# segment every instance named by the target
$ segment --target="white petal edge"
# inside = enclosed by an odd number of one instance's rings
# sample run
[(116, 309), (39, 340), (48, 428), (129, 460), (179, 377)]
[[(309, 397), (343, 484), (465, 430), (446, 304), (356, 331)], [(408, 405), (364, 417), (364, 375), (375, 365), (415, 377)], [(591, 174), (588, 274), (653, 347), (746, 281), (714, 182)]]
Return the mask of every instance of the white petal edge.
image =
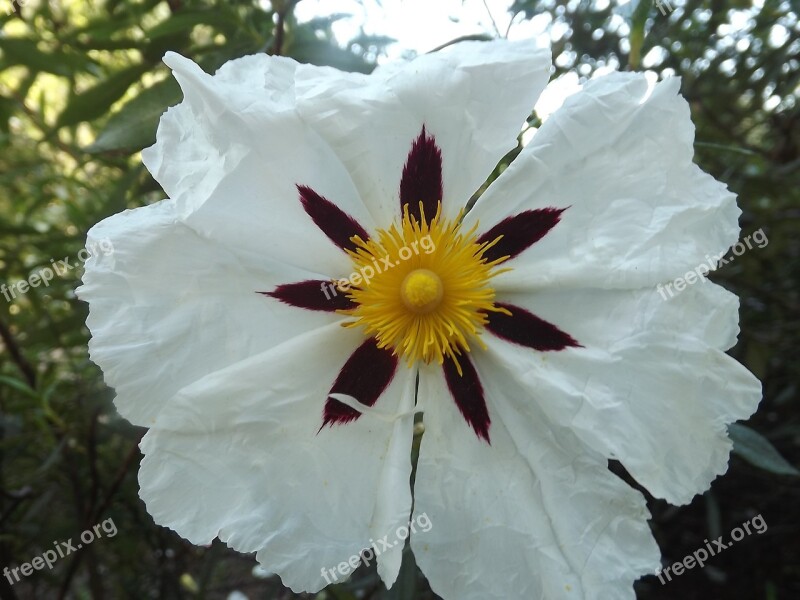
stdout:
[(699, 493), (706, 490), (714, 479), (727, 470), (731, 443), (727, 435), (727, 424), (751, 416), (761, 399), (761, 383), (744, 367), (723, 352), (687, 335), (662, 331), (644, 331), (618, 340), (610, 340), (607, 346), (590, 346), (553, 352), (537, 352), (492, 336), (485, 336), (488, 352), (509, 377), (516, 379), (526, 388), (531, 403), (541, 408), (552, 422), (570, 429), (589, 447), (607, 457), (619, 460), (632, 476), (652, 494), (676, 505), (687, 504)]
[(255, 86), (255, 73), (243, 81), (231, 75), (242, 70), (229, 65), (218, 77), (205, 74), (194, 62), (174, 53), (168, 53), (164, 60), (170, 66), (184, 93), (184, 102), (165, 113), (160, 122), (156, 145), (142, 152), (144, 163), (175, 203), (178, 217), (205, 237), (222, 243), (251, 265), (266, 257), (312, 271), (350, 274), (351, 262), (314, 223), (302, 207), (297, 185), (307, 186), (336, 205), (368, 231), (374, 231), (375, 225), (343, 165), (330, 148), (298, 115), (293, 100), (293, 77), (297, 64), (287, 59), (242, 60), (248, 65), (261, 66), (262, 85)]
[(525, 210), (550, 207), (565, 209), (559, 223), (535, 244), (504, 265), (514, 270), (494, 279), (496, 290), (526, 290), (558, 287), (637, 288), (668, 282), (727, 250), (737, 240), (739, 211), (733, 194), (692, 162), (694, 131), (687, 102), (679, 95), (680, 80), (673, 78), (658, 83), (651, 89), (643, 74), (617, 73), (591, 80), (544, 123), (518, 157), (487, 190), (464, 219), (466, 227), (478, 221), (483, 232), (505, 218)]
[(407, 63), (396, 62), (379, 68), (370, 76), (355, 74), (321, 77), (318, 67), (298, 68), (297, 91), (299, 109), (305, 120), (326, 139), (347, 167), (375, 220), (400, 217), (399, 187), (403, 168), (412, 145), (424, 125), (428, 134), (435, 137), (443, 158), (443, 213), (452, 219), (482, 185), (503, 156), (516, 146), (516, 138), (549, 78), (550, 50), (538, 47), (533, 41), (517, 42), (498, 40), (491, 42), (466, 42), (457, 44), (443, 51), (421, 56)]
[(112, 248), (110, 252), (96, 252), (86, 262), (82, 285), (77, 291), (79, 297), (90, 304), (87, 323), (92, 335), (89, 345), (91, 359), (102, 368), (106, 383), (117, 391), (115, 404), (121, 415), (136, 425), (148, 426), (176, 391), (208, 374), (266, 350), (294, 336), (341, 319), (338, 314), (309, 311), (285, 305), (256, 292), (273, 290), (276, 285), (325, 277), (264, 259), (257, 265), (246, 265), (222, 245), (203, 238), (177, 219), (174, 201), (167, 200), (144, 207), (125, 211), (101, 221), (90, 230), (87, 243), (89, 247)]
[(420, 394), (426, 430), (422, 440), (415, 484), (415, 515), (426, 513), (432, 525), (429, 531), (410, 537), (416, 560), (435, 592), (445, 600), (498, 599), (549, 600), (556, 597), (589, 600), (633, 600), (633, 580), (659, 567), (659, 553), (646, 521), (649, 517), (643, 496), (608, 471), (605, 459), (585, 449), (568, 430), (550, 426), (543, 414), (531, 419), (523, 389), (485, 360), (474, 360), (486, 394), (491, 420), (491, 446), (476, 436), (455, 407), (439, 369), (431, 368), (420, 374)]
[(671, 337), (677, 331), (711, 347), (726, 351), (735, 345), (739, 331), (738, 322), (739, 297), (717, 284), (703, 278), (672, 298), (652, 288), (634, 289), (545, 289), (534, 292), (512, 292), (498, 293), (497, 301), (520, 307), (549, 322), (574, 338), (582, 346), (607, 348), (644, 332), (662, 332)]
[[(371, 539), (394, 533), (395, 522), (408, 522), (410, 507), (409, 481), (411, 470), (409, 449), (414, 415), (405, 413), (396, 423), (371, 417), (368, 413), (353, 423), (320, 429), (325, 398), (349, 352), (364, 339), (356, 332), (333, 324), (213, 374), (180, 392), (161, 414), (140, 445), (145, 456), (140, 469), (141, 496), (154, 519), (196, 544), (208, 544), (216, 537), (240, 552), (257, 552), (258, 561), (295, 591), (317, 591), (328, 584), (321, 571), (338, 565), (368, 547)], [(376, 405), (400, 413), (408, 404), (409, 379), (416, 375), (410, 370), (401, 368)], [(397, 441), (397, 436), (409, 439), (408, 444)], [(392, 509), (379, 513), (380, 504)], [(386, 496), (397, 493), (399, 500)]]

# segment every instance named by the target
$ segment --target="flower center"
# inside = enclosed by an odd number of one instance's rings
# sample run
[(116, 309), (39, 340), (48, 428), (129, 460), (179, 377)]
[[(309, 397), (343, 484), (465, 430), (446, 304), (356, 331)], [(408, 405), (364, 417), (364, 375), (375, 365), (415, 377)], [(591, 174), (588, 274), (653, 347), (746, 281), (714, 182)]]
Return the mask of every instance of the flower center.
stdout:
[(435, 309), (441, 302), (443, 295), (443, 286), (440, 277), (435, 273), (427, 269), (416, 269), (408, 274), (402, 282), (400, 291), (402, 299), (408, 309), (417, 314), (426, 314)]
[(461, 232), (460, 216), (452, 222), (441, 219), (440, 203), (436, 215), (428, 221), (420, 204), (420, 219), (410, 213), (407, 204), (401, 222), (378, 232), (377, 236), (366, 241), (357, 236), (350, 239), (358, 246), (354, 251), (348, 250), (361, 284), (350, 289), (348, 296), (357, 307), (339, 312), (354, 317), (345, 326), (363, 328), (365, 335), (375, 337), (380, 348), (391, 347), (394, 353), (404, 356), (411, 367), (417, 360), (443, 363), (445, 356), (450, 357), (460, 370), (457, 355), (471, 351), (471, 343), (483, 344), (479, 336), (488, 320), (487, 314), (491, 312), (509, 313), (505, 308), (494, 306), (495, 291), (489, 284), (492, 278), (503, 271), (494, 268), (509, 257), (503, 257), (490, 261), (482, 255), (501, 238), (479, 244), (475, 235), (476, 225), (466, 233)]

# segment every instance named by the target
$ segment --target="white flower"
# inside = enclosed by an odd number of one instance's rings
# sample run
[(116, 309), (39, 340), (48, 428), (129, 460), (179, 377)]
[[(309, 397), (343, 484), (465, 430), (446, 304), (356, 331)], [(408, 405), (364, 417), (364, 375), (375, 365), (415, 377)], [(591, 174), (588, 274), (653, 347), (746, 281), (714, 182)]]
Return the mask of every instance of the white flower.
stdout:
[[(144, 152), (144, 161), (171, 199), (108, 218), (92, 229), (89, 239), (112, 239), (115, 253), (89, 259), (80, 295), (90, 303), (91, 354), (117, 392), (117, 408), (130, 422), (151, 428), (142, 442), (141, 495), (154, 519), (198, 545), (218, 538), (257, 559), (295, 590), (317, 591), (326, 585), (324, 573), (426, 512), (432, 528), (411, 535), (411, 547), (432, 588), (444, 598), (633, 598), (632, 581), (659, 568), (659, 552), (649, 530), (644, 497), (607, 470), (607, 458), (615, 458), (655, 496), (683, 505), (726, 469), (730, 445), (725, 424), (751, 415), (760, 399), (759, 381), (725, 353), (737, 339), (737, 298), (706, 280), (665, 302), (655, 289), (729, 247), (738, 236), (736, 197), (692, 163), (693, 128), (676, 79), (649, 88), (642, 74), (613, 74), (590, 82), (548, 118), (522, 152), (465, 216), (462, 209), (509, 149), (549, 77), (549, 53), (526, 43), (467, 43), (365, 76), (298, 64), (286, 58), (255, 56), (229, 62), (213, 77), (175, 53), (166, 56), (186, 98), (162, 118), (156, 145)], [(425, 427), (411, 502), (410, 459), (414, 413), (423, 413)], [(377, 556), (380, 576), (390, 586), (399, 574), (402, 543)], [(350, 276), (354, 287), (325, 285)]]

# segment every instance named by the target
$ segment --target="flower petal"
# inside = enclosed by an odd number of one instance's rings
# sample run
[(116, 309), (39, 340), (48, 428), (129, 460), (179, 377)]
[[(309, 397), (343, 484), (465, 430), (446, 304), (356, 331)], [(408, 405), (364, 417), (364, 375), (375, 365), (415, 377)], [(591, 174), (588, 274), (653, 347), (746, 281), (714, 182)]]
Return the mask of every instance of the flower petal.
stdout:
[(468, 355), (464, 355), (459, 358), (461, 374), (452, 358), (446, 357), (442, 367), (449, 392), (461, 414), (477, 435), (488, 443), (490, 441), (489, 430), (491, 423), (485, 400), (484, 393), (480, 380)]
[(512, 313), (492, 312), (487, 315), (488, 321), (486, 329), (504, 340), (540, 351), (557, 351), (569, 347), (581, 346), (574, 338), (551, 323), (518, 306), (497, 301), (494, 306)]
[(499, 298), (499, 303), (513, 306), (532, 313), (562, 330), (566, 330), (586, 346), (609, 347), (647, 331), (673, 335), (679, 332), (717, 349), (727, 350), (735, 345), (739, 331), (738, 324), (739, 298), (716, 283), (704, 279), (689, 287), (671, 299), (654, 288), (623, 290), (591, 289), (561, 289), (539, 290), (534, 293), (502, 293)]
[(411, 502), (409, 486), (414, 371), (403, 368), (376, 404), (402, 416), (386, 421), (367, 414), (347, 426), (320, 429), (322, 404), (341, 364), (341, 351), (357, 346), (362, 334), (333, 324), (213, 374), (181, 391), (159, 416), (140, 446), (145, 454), (140, 471), (141, 495), (156, 522), (171, 528), (195, 544), (208, 544), (216, 537), (241, 552), (257, 552), (258, 561), (296, 591), (317, 591), (327, 584), (322, 569), (333, 568), (370, 546), (370, 540), (393, 533), (397, 525), (408, 522)]
[(258, 292), (274, 298), (288, 305), (309, 310), (332, 312), (351, 309), (356, 305), (343, 293), (338, 293), (336, 287), (329, 280), (307, 280), (299, 282), (279, 285), (272, 292)]
[[(398, 358), (390, 349), (378, 347), (377, 339), (369, 338), (360, 345), (350, 356), (342, 367), (328, 394), (344, 394), (352, 397), (365, 406), (372, 407), (390, 383), (397, 370)], [(324, 410), (323, 427), (345, 424), (357, 419), (362, 415), (357, 410), (348, 406), (333, 398), (328, 397)]]
[(422, 210), (428, 221), (437, 213), (439, 203), (443, 197), (442, 166), (442, 155), (434, 137), (427, 134), (424, 125), (420, 134), (414, 141), (405, 163), (400, 184), (400, 214), (404, 214), (405, 206), (409, 206), (409, 213), (421, 222), (423, 214), (420, 210), (420, 202), (422, 206)]
[(121, 415), (135, 424), (148, 426), (168, 400), (181, 388), (214, 371), (268, 349), (300, 333), (340, 320), (341, 316), (300, 310), (255, 293), (288, 281), (303, 280), (320, 275), (281, 265), (263, 257), (256, 266), (245, 265), (227, 249), (202, 237), (178, 220), (174, 201), (166, 201), (114, 215), (94, 226), (88, 234), (88, 244), (112, 244), (113, 253), (97, 253), (87, 260), (79, 297), (90, 304), (87, 324), (92, 334), (89, 347), (92, 360), (102, 368), (107, 384), (117, 391), (116, 405)]
[(480, 236), (477, 241), (480, 244), (491, 242), (502, 235), (500, 240), (484, 252), (483, 256), (490, 262), (505, 256), (514, 257), (541, 239), (554, 227), (558, 224), (561, 214), (565, 209), (546, 208), (524, 211), (505, 219)]
[(540, 406), (550, 420), (570, 429), (591, 448), (619, 461), (649, 492), (674, 504), (684, 504), (709, 487), (712, 480), (726, 470), (731, 443), (727, 435), (727, 424), (752, 415), (761, 399), (761, 386), (757, 379), (735, 360), (721, 351), (733, 343), (736, 331), (736, 298), (711, 283), (699, 283), (667, 302), (654, 290), (566, 290), (507, 296), (515, 304), (530, 309), (549, 321), (569, 323), (570, 332), (585, 346), (542, 355), (487, 335), (485, 341), (496, 363), (506, 365), (506, 376), (515, 378), (527, 388), (532, 405)]
[(219, 241), (252, 265), (265, 256), (309, 270), (327, 273), (347, 273), (351, 267), (349, 258), (342, 252), (331, 252), (332, 240), (316, 226), (304, 207), (298, 186), (312, 189), (318, 197), (326, 198), (364, 230), (373, 230), (375, 226), (345, 168), (331, 149), (298, 115), (294, 101), (293, 81), (297, 63), (274, 57), (241, 59), (258, 72), (238, 81), (232, 74), (242, 71), (237, 65), (229, 66), (217, 76), (208, 75), (192, 62), (174, 53), (169, 53), (164, 57), (184, 91), (184, 102), (169, 110), (161, 120), (155, 146), (143, 152), (143, 161), (176, 204), (178, 217), (204, 236)]
[(643, 496), (608, 471), (604, 458), (584, 448), (567, 429), (549, 426), (544, 414), (532, 419), (530, 403), (514, 380), (480, 357), (474, 361), (487, 395), (493, 425), (491, 446), (476, 437), (453, 404), (446, 401), (447, 390), (442, 376), (432, 367), (420, 373), (420, 397), (424, 410), (425, 433), (422, 440), (415, 482), (415, 520), (425, 513), (431, 524), (430, 531), (412, 534), (411, 543), (417, 562), (435, 592), (446, 599), (471, 600), (521, 598), (540, 600), (566, 597), (597, 600), (634, 599), (632, 581), (644, 573), (652, 573), (659, 566), (658, 551), (646, 521), (649, 516)]
[(329, 72), (328, 77), (321, 77), (319, 68), (308, 67), (298, 68), (297, 93), (301, 114), (331, 145), (346, 166), (376, 223), (399, 218), (397, 201), (403, 168), (423, 125), (441, 150), (443, 182), (443, 212), (453, 218), (486, 179), (502, 157), (515, 146), (517, 136), (549, 77), (550, 53), (529, 42), (462, 42), (440, 52), (424, 55), (406, 64), (382, 66), (370, 76)]
[(708, 261), (708, 255), (724, 252), (738, 237), (736, 196), (692, 163), (694, 131), (687, 102), (678, 95), (680, 81), (674, 78), (659, 83), (651, 90), (643, 74), (617, 73), (590, 81), (582, 91), (572, 96), (544, 123), (520, 155), (486, 191), (465, 218), (466, 227), (479, 220), (483, 228), (524, 210), (569, 207), (555, 228), (511, 262), (512, 271), (498, 276), (494, 281), (497, 290), (530, 289), (557, 286), (565, 287), (634, 288), (665, 282)]
[(306, 212), (325, 235), (335, 244), (344, 250), (356, 251), (358, 247), (350, 238), (357, 236), (366, 241), (370, 237), (357, 221), (345, 213), (331, 201), (322, 197), (308, 186), (297, 186), (300, 194), (301, 202)]

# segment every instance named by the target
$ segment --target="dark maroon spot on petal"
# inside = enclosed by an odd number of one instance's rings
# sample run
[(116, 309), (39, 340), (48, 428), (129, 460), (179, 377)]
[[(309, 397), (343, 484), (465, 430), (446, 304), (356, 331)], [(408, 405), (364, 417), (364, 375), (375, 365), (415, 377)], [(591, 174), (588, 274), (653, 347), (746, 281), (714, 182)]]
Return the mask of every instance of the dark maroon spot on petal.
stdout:
[(506, 218), (477, 239), (480, 244), (490, 242), (502, 235), (498, 243), (486, 250), (483, 256), (490, 262), (505, 256), (514, 257), (542, 238), (559, 222), (561, 214), (567, 209), (545, 208), (525, 211), (516, 215)]
[(495, 303), (496, 307), (505, 309), (512, 313), (510, 316), (499, 312), (492, 312), (488, 314), (488, 323), (486, 327), (489, 331), (501, 338), (514, 343), (541, 351), (557, 351), (569, 347), (583, 347), (576, 340), (556, 326), (517, 306), (503, 303)]
[(454, 360), (446, 356), (443, 365), (443, 369), (446, 381), (450, 391), (461, 414), (479, 437), (490, 443), (489, 432), (490, 420), (482, 386), (477, 373), (468, 356), (459, 356), (459, 362), (463, 374), (458, 374), (458, 370)]
[[(366, 406), (372, 407), (394, 377), (398, 362), (398, 358), (392, 354), (392, 350), (378, 348), (377, 342), (373, 337), (363, 343), (350, 357), (342, 368), (329, 393), (345, 394), (353, 397)], [(323, 425), (344, 424), (358, 419), (362, 413), (330, 397), (326, 401), (323, 416)]]
[(357, 306), (345, 293), (337, 289), (336, 285), (330, 281), (324, 280), (306, 280), (301, 282), (279, 285), (273, 292), (257, 292), (274, 298), (289, 305), (310, 310), (333, 312), (337, 310), (353, 309)]
[(296, 185), (300, 195), (300, 200), (306, 212), (325, 235), (335, 244), (344, 250), (348, 249), (354, 250), (358, 247), (349, 239), (354, 236), (360, 236), (362, 240), (367, 241), (370, 237), (357, 220), (343, 211), (330, 201), (316, 193), (312, 188), (301, 185)]
[(436, 215), (438, 204), (443, 199), (442, 166), (442, 156), (433, 136), (428, 136), (424, 126), (420, 134), (413, 143), (404, 166), (400, 186), (401, 215), (408, 204), (409, 214), (421, 220), (419, 202), (423, 203), (426, 218), (429, 222)]

